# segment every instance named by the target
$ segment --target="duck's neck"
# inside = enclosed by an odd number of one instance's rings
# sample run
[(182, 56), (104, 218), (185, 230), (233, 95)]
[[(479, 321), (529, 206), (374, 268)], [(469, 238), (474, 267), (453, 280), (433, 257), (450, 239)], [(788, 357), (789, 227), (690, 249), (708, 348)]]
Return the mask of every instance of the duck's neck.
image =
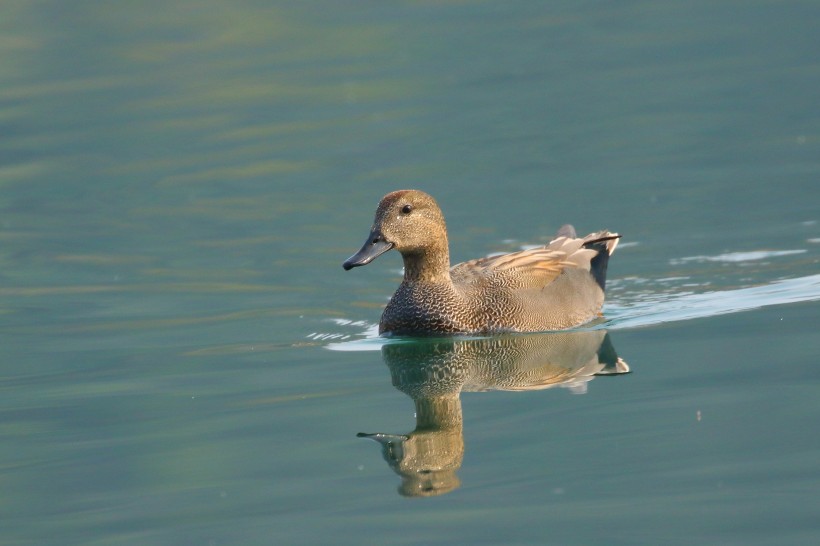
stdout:
[(449, 275), (450, 264), (448, 246), (446, 239), (444, 239), (441, 244), (429, 247), (422, 250), (402, 253), (404, 265), (404, 282), (450, 282), (450, 273)]

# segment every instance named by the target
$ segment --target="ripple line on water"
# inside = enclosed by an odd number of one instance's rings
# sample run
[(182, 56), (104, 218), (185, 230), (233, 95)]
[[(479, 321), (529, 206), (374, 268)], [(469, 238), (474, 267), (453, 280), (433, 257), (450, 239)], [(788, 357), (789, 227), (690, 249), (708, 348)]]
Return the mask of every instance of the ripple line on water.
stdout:
[(762, 307), (820, 300), (820, 275), (808, 276), (775, 281), (767, 284), (730, 290), (711, 291), (699, 293), (690, 292), (681, 294), (667, 293), (653, 295), (644, 294), (641, 300), (635, 303), (609, 303), (605, 309), (606, 322), (602, 326), (613, 329), (620, 329), (641, 327), (670, 322), (703, 318), (758, 309)]

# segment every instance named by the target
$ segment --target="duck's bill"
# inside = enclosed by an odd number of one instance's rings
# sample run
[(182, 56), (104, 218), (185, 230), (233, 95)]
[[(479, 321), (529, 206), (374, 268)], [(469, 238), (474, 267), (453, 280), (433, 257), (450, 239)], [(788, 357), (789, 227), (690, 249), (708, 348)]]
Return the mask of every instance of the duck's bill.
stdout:
[(359, 251), (344, 262), (343, 267), (346, 271), (356, 267), (366, 265), (382, 254), (393, 248), (393, 243), (387, 242), (384, 237), (377, 233), (371, 233), (368, 239)]

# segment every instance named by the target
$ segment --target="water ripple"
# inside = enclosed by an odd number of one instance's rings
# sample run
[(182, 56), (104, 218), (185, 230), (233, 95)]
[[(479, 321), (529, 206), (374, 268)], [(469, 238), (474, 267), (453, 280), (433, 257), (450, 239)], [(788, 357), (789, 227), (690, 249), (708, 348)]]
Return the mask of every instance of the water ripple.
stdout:
[(696, 293), (681, 293), (641, 294), (639, 302), (613, 302), (606, 305), (604, 313), (607, 319), (600, 327), (615, 329), (635, 328), (671, 322), (716, 316), (752, 310), (767, 306), (787, 304), (820, 300), (820, 274), (781, 280), (761, 285), (736, 289), (712, 291)]
[(670, 260), (671, 265), (678, 265), (690, 262), (728, 262), (733, 263), (762, 260), (775, 257), (779, 257), (806, 253), (806, 249), (797, 249), (793, 250), (765, 251), (734, 252), (721, 254), (713, 256), (703, 255), (678, 258)]

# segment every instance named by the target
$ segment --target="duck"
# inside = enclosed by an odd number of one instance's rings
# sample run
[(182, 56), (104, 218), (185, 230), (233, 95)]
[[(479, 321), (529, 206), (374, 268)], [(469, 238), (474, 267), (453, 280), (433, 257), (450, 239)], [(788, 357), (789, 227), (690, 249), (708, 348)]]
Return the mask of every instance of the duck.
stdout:
[(403, 280), (380, 316), (379, 331), (380, 336), (417, 336), (484, 335), (564, 330), (582, 325), (600, 317), (604, 301), (607, 266), (621, 236), (606, 229), (578, 238), (573, 225), (565, 224), (548, 244), (525, 250), (470, 260), (451, 266), (447, 230), (443, 213), (433, 196), (419, 190), (398, 190), (387, 194), (379, 202), (369, 234), (361, 249), (342, 263), (345, 270), (366, 265), (393, 248), (401, 254), (404, 267)]

